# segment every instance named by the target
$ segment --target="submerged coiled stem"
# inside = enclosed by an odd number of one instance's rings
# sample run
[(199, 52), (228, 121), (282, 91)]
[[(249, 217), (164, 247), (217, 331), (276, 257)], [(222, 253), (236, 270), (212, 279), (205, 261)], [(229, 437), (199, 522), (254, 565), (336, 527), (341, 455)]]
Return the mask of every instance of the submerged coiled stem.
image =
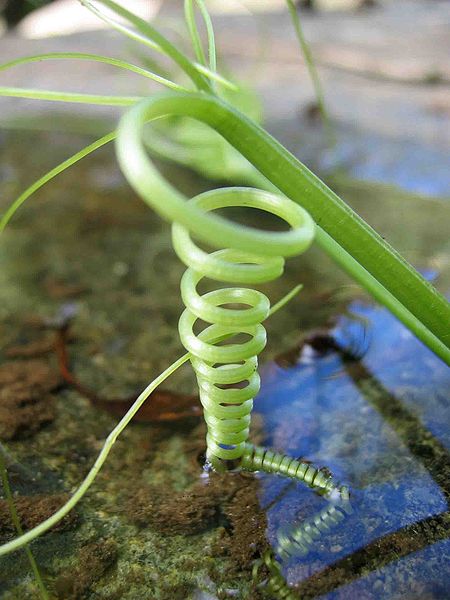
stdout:
[(303, 482), (307, 484), (314, 489), (322, 492), (333, 501), (348, 501), (350, 496), (349, 488), (337, 482), (333, 476), (326, 473), (308, 462), (299, 460), (283, 453), (276, 452), (263, 447), (257, 446), (247, 443), (243, 455), (241, 464), (244, 469), (251, 471), (262, 471), (277, 474)]
[(299, 596), (293, 589), (289, 587), (284, 576), (283, 577), (281, 564), (277, 561), (272, 551), (269, 550), (264, 553), (263, 557), (255, 562), (252, 572), (253, 579), (256, 580), (262, 567), (265, 567), (268, 576), (265, 582), (265, 589), (272, 595), (269, 597), (279, 600), (299, 600)]
[[(147, 155), (143, 139), (144, 124), (152, 117), (152, 101), (145, 101), (135, 106), (123, 117), (118, 130), (117, 145), (119, 162), (128, 180), (138, 193), (163, 217), (173, 222), (172, 237), (175, 252), (188, 268), (181, 281), (181, 295), (186, 308), (179, 321), (180, 340), (192, 356), (191, 362), (196, 373), (207, 427), (207, 461), (215, 468), (234, 465), (242, 459), (248, 437), (253, 400), (260, 388), (257, 357), (266, 344), (266, 332), (262, 324), (269, 314), (270, 302), (264, 294), (248, 286), (270, 281), (282, 275), (285, 257), (301, 254), (309, 247), (314, 235), (314, 223), (306, 211), (284, 196), (255, 188), (231, 187), (208, 191), (189, 200), (163, 179)], [(286, 222), (289, 227), (288, 231), (266, 231), (235, 223), (212, 212), (229, 207), (245, 207), (270, 213)], [(196, 288), (205, 277), (221, 283), (238, 284), (234, 287), (221, 288), (202, 294)], [(218, 249), (209, 254), (199, 247), (193, 239)], [(198, 333), (198, 321), (206, 323), (206, 327)], [(235, 337), (242, 334), (250, 338), (242, 342)], [(226, 343), (211, 340), (226, 339)]]
[(275, 598), (279, 600), (299, 600), (300, 596), (295, 589), (289, 586), (282, 571), (282, 567), (284, 563), (294, 557), (303, 557), (318, 546), (321, 540), (342, 522), (347, 516), (353, 512), (352, 506), (347, 498), (342, 498), (337, 501), (331, 501), (321, 510), (312, 516), (306, 519), (299, 524), (284, 528), (277, 535), (277, 544), (275, 552), (268, 549), (259, 560), (255, 561), (253, 568), (253, 580), (257, 579), (261, 567), (265, 567), (266, 573), (265, 586), (268, 592)]
[(345, 517), (353, 512), (349, 500), (342, 500), (337, 502), (331, 502), (325, 507), (313, 516), (306, 519), (301, 523), (286, 530), (279, 532), (277, 536), (278, 540), (277, 553), (283, 560), (295, 556), (302, 556), (306, 555), (312, 546), (325, 534), (329, 532), (345, 519)]

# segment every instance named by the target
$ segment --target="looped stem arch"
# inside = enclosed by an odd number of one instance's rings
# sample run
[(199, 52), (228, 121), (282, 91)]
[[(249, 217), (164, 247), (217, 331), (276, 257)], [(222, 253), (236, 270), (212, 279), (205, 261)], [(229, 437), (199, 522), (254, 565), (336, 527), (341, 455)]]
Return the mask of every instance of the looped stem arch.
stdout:
[[(346, 204), (287, 150), (263, 129), (218, 97), (203, 92), (193, 93), (167, 92), (144, 100), (130, 109), (123, 119), (118, 131), (121, 141), (116, 148), (121, 168), (140, 193), (145, 197), (151, 184), (154, 196), (170, 197), (178, 207), (185, 199), (160, 176), (145, 152), (141, 138), (143, 122), (170, 115), (190, 117), (206, 123), (220, 134), (257, 168), (274, 187), (299, 204), (312, 216), (317, 226), (317, 241), (320, 246), (378, 300), (390, 310), (420, 339), (450, 365), (449, 330), (450, 306), (447, 300)], [(169, 206), (162, 216), (176, 221), (176, 215)], [(242, 240), (247, 239), (247, 232), (242, 231)], [(204, 225), (211, 226), (210, 219)]]

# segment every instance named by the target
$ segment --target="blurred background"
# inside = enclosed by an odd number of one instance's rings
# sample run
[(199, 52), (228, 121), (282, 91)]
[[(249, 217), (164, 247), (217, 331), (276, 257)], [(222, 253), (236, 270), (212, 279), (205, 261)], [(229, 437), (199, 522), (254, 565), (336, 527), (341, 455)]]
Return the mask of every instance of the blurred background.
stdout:
[[(446, 195), (449, 191), (448, 171), (445, 159), (450, 146), (449, 86), (449, 3), (444, 0), (316, 0), (297, 2), (323, 85), (327, 106), (339, 135), (339, 143), (332, 151), (325, 146), (317, 126), (318, 115), (310, 79), (299, 51), (283, 0), (232, 0), (225, 2), (212, 0), (208, 4), (215, 22), (222, 65), (260, 95), (264, 108), (265, 122), (273, 132), (310, 166), (323, 172), (341, 168), (358, 178), (394, 183), (408, 190), (433, 195)], [(120, 54), (136, 59), (137, 49), (127, 40), (110, 31), (75, 0), (0, 0), (3, 37), (0, 41), (1, 56), (5, 61), (17, 56), (45, 51), (79, 51)], [(24, 66), (1, 73), (2, 85), (67, 89), (87, 92), (138, 93), (142, 90), (136, 77), (97, 63), (64, 63), (56, 61)], [(174, 0), (129, 0), (125, 5), (146, 18), (152, 19), (180, 40), (182, 3)], [(10, 125), (44, 112), (48, 106), (3, 99), (0, 123)], [(112, 120), (115, 111), (77, 107), (77, 113)], [(52, 111), (73, 113), (73, 107), (51, 106)]]

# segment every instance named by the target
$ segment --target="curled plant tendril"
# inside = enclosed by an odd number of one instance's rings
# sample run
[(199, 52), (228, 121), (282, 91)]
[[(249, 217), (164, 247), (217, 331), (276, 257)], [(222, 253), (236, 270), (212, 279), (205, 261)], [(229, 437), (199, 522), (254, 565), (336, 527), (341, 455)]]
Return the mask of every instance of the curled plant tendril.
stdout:
[[(172, 241), (177, 255), (188, 268), (181, 281), (181, 295), (186, 308), (179, 321), (179, 331), (181, 342), (191, 355), (191, 363), (196, 373), (207, 427), (207, 460), (216, 468), (223, 467), (222, 461), (242, 460), (248, 438), (253, 399), (259, 391), (258, 355), (266, 345), (266, 332), (262, 324), (269, 314), (270, 302), (264, 294), (252, 288), (240, 286), (268, 282), (281, 275), (284, 267), (284, 258), (304, 252), (314, 238), (314, 223), (306, 211), (284, 196), (254, 188), (232, 187), (213, 190), (187, 200), (161, 177), (145, 152), (143, 130), (153, 104), (145, 101), (132, 108), (123, 118), (118, 129), (117, 146), (119, 162), (131, 185), (160, 215), (172, 221)], [(283, 219), (291, 228), (286, 232), (270, 232), (243, 226), (211, 213), (216, 210), (229, 207), (248, 207), (265, 211)], [(239, 284), (239, 287), (222, 288), (200, 295), (196, 287), (205, 277), (220, 282)], [(193, 238), (219, 249), (209, 254), (196, 245)], [(207, 339), (232, 335), (231, 342), (222, 346)], [(206, 322), (207, 326), (199, 335), (194, 332), (197, 319)], [(249, 341), (233, 344), (233, 337), (242, 333), (250, 337)], [(240, 309), (228, 307), (235, 304), (246, 306)]]
[(246, 469), (252, 471), (264, 471), (268, 473), (274, 473), (306, 483), (311, 487), (326, 494), (332, 501), (348, 501), (349, 497), (349, 491), (348, 487), (340, 484), (331, 476), (326, 476), (322, 470), (315, 467), (308, 462), (300, 461), (288, 455), (250, 444), (246, 444), (244, 455), (242, 461), (242, 466)]
[[(283, 562), (295, 557), (303, 557), (316, 547), (322, 539), (336, 527), (349, 515), (354, 511), (349, 501), (348, 488), (342, 487), (339, 494), (330, 500), (326, 506), (315, 514), (300, 523), (290, 527), (281, 529), (277, 534), (277, 545), (275, 551), (267, 550), (262, 557), (255, 561), (252, 573), (255, 582), (263, 566), (267, 574), (264, 584), (273, 597), (279, 600), (299, 600), (298, 592), (287, 583), (282, 571)], [(311, 487), (317, 487), (313, 483)]]
[(277, 552), (280, 557), (285, 559), (290, 557), (306, 555), (311, 547), (326, 533), (343, 521), (348, 514), (351, 514), (352, 510), (349, 500), (341, 500), (337, 502), (331, 502), (319, 512), (288, 531), (283, 531), (278, 534), (278, 543)]
[(255, 562), (252, 571), (253, 580), (256, 580), (262, 567), (264, 566), (268, 573), (265, 583), (265, 587), (272, 597), (278, 600), (299, 600), (299, 597), (295, 591), (289, 587), (282, 573), (281, 566), (271, 551), (266, 551), (263, 557)]

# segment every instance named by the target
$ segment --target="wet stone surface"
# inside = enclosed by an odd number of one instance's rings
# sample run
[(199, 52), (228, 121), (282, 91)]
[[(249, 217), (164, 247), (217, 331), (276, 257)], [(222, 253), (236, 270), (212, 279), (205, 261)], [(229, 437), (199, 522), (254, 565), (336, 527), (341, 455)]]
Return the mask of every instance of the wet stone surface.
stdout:
[[(374, 309), (356, 288), (316, 248), (287, 264), (286, 275), (265, 288), (273, 302), (301, 281), (304, 291), (268, 322), (269, 344), (262, 357), (263, 388), (256, 402), (252, 439), (325, 467), (352, 488), (352, 513), (331, 531), (309, 545), (307, 554), (280, 561), (282, 581), (299, 597), (394, 599), (402, 592), (408, 597), (443, 598), (449, 583), (442, 574), (448, 554), (448, 435), (445, 428), (449, 379), (444, 367), (381, 309)], [(128, 189), (119, 174), (110, 148), (61, 176), (27, 203), (2, 235), (0, 261), (0, 355), (5, 393), (19, 381), (31, 398), (31, 405), (53, 416), (16, 435), (2, 436), (1, 448), (24, 529), (59, 506), (87, 472), (119, 416), (107, 401), (130, 398), (181, 353), (175, 325), (182, 308), (177, 285), (183, 269), (171, 250), (169, 231)], [(326, 506), (326, 500), (311, 489), (276, 477), (232, 474), (205, 476), (201, 469), (205, 430), (199, 414), (186, 414), (185, 405), (178, 418), (162, 419), (157, 414), (124, 430), (93, 487), (67, 523), (34, 542), (31, 547), (51, 598), (120, 599), (273, 598), (266, 581), (275, 578), (266, 562), (253, 571), (256, 560), (276, 554), (280, 527), (291, 532)], [(333, 186), (420, 269), (440, 273), (437, 286), (449, 290), (449, 269), (446, 259), (448, 203), (406, 195), (394, 189), (335, 179)], [(2, 209), (31, 181), (87, 141), (83, 138), (41, 133), (2, 132)], [(39, 597), (24, 551), (0, 558), (0, 598), (7, 600), (27, 600)], [(72, 374), (107, 403), (100, 405), (60, 379), (54, 343), (54, 321), (61, 314), (73, 315), (67, 349)], [(187, 397), (196, 393), (192, 372), (187, 365), (166, 382), (165, 389)], [(210, 185), (179, 168), (168, 173), (184, 191), (194, 193)], [(0, 534), (4, 541), (13, 534), (3, 499), (0, 505)], [(160, 398), (161, 414), (167, 414), (167, 401)], [(29, 155), (27, 149), (43, 147), (45, 151)], [(398, 213), (403, 215), (404, 227), (396, 227)]]

